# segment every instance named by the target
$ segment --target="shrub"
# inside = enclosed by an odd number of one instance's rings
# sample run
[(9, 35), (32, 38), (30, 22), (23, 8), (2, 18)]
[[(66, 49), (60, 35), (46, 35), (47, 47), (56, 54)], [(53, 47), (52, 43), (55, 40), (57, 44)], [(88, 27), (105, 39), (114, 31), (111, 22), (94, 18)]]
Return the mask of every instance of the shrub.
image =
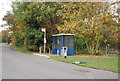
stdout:
[(95, 54), (98, 55), (104, 55), (104, 52), (101, 50), (97, 50), (99, 51)]

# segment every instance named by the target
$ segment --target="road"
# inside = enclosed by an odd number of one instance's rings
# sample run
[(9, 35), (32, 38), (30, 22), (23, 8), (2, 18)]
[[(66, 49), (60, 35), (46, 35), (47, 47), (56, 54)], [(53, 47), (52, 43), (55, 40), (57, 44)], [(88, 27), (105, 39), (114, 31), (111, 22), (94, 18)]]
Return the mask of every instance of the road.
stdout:
[(26, 54), (12, 50), (8, 45), (3, 44), (2, 47), (2, 78), (5, 79), (118, 79), (118, 75), (117, 73), (109, 72), (111, 71), (100, 70), (84, 67), (79, 66), (62, 62), (57, 61), (40, 56), (37, 56)]

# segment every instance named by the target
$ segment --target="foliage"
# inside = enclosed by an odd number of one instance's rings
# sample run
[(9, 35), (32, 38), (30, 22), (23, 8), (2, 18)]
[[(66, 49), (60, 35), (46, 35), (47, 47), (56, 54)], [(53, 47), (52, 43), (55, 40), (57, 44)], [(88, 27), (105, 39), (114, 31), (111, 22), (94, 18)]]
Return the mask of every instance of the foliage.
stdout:
[(30, 54), (30, 53), (27, 49), (23, 47), (11, 46), (11, 48), (17, 51), (18, 51)]
[[(57, 33), (56, 29), (55, 28), (55, 24), (57, 24), (59, 20), (59, 16), (58, 18), (56, 14), (55, 14), (58, 9), (59, 9), (57, 3), (48, 3), (34, 2), (35, 3), (29, 2), (19, 2), (17, 3), (13, 3), (14, 15), (15, 13), (16, 17), (15, 19), (19, 22), (18, 23), (22, 24), (21, 23), (25, 25), (25, 26), (32, 27), (36, 29), (38, 29), (43, 26), (45, 26), (47, 29)], [(50, 32), (49, 30), (48, 32)]]
[(27, 50), (34, 51), (38, 51), (39, 47), (41, 43), (42, 41), (43, 43), (43, 37), (41, 36), (43, 36), (41, 31), (40, 30), (36, 30), (36, 29), (30, 27), (26, 28), (26, 31), (23, 27), (19, 27), (18, 30), (19, 31), (14, 32), (12, 35), (12, 41), (13, 45), (17, 46), (18, 47), (23, 47), (27, 49)]
[(29, 27), (27, 32), (26, 33), (25, 37), (26, 36), (25, 40), (27, 41), (24, 41), (24, 44), (27, 48), (28, 49), (32, 51), (38, 51), (39, 50), (39, 46), (42, 45), (43, 41), (43, 33), (39, 30), (37, 30), (33, 28)]
[(9, 37), (8, 38), (9, 30), (4, 30), (2, 31), (1, 32), (2, 37), (1, 35), (2, 39), (3, 44), (4, 43), (8, 43)]
[[(39, 28), (44, 26), (45, 28), (46, 26), (47, 34), (47, 41), (48, 45), (51, 44), (52, 40), (51, 39), (52, 35), (58, 33), (58, 31), (56, 27), (58, 23), (59, 25), (59, 19), (62, 18), (56, 15), (56, 11), (60, 9), (61, 5), (58, 3), (52, 3), (46, 2), (48, 3), (36, 2), (16, 2), (14, 3), (13, 4), (13, 10), (15, 17), (16, 15), (15, 20), (16, 20), (18, 25), (21, 24), (23, 24), (23, 26), (28, 27), (35, 28), (33, 29), (39, 30)], [(32, 45), (31, 46), (31, 50), (33, 47), (36, 48), (38, 47), (36, 47)], [(30, 42), (34, 43), (31, 41), (30, 41)]]
[[(111, 9), (107, 8), (106, 9), (106, 5), (110, 4), (108, 3), (92, 2), (77, 3), (73, 2), (75, 3), (69, 3), (65, 4), (63, 9), (58, 11), (58, 14), (63, 17), (62, 18), (63, 24), (58, 26), (58, 30), (62, 33), (71, 33), (76, 35), (76, 37), (79, 37), (83, 39), (83, 41), (86, 45), (87, 51), (88, 49), (89, 54), (97, 54), (99, 49), (100, 43), (99, 45), (100, 40), (105, 41), (105, 42), (111, 38), (113, 38), (113, 36), (114, 35), (117, 35), (118, 37), (118, 30), (119, 24), (117, 23), (119, 17), (114, 15), (115, 14), (111, 14), (109, 10)], [(118, 40), (117, 37), (115, 36), (116, 40)], [(114, 30), (115, 31), (110, 31), (110, 30)], [(117, 21), (115, 21), (116, 19)]]
[[(114, 8), (110, 6), (112, 4), (105, 2), (107, 3), (99, 2), (24, 2), (20, 1), (22, 2), (13, 2), (12, 6), (13, 8), (13, 13), (8, 13), (4, 16), (3, 20), (8, 22), (6, 23), (11, 26), (10, 29), (13, 33), (11, 37), (11, 38), (13, 45), (20, 47), (23, 47), (29, 50), (34, 51), (38, 51), (39, 47), (43, 45), (43, 34), (39, 29), (42, 27), (46, 27), (47, 33), (47, 47), (51, 48), (51, 42), (52, 42), (51, 38), (53, 34), (64, 33), (64, 34), (67, 33), (75, 34), (75, 50), (76, 54), (84, 53), (87, 54), (87, 53), (92, 54), (100, 54), (98, 55), (104, 54), (98, 50), (100, 50), (100, 46), (104, 46), (105, 48), (104, 44), (107, 45), (108, 41), (110, 44), (114, 43), (118, 43), (118, 27), (120, 26), (119, 23), (120, 18), (119, 15), (115, 15), (115, 12), (116, 14), (118, 10), (115, 11), (115, 8)], [(112, 5), (115, 4), (114, 2)]]
[(15, 25), (16, 23), (15, 19), (14, 21), (15, 16), (9, 12), (7, 12), (7, 13), (3, 18), (3, 20), (7, 22), (7, 24), (11, 26), (11, 25)]
[(88, 51), (86, 50), (86, 46), (84, 41), (82, 37), (75, 37), (75, 54), (88, 54)]

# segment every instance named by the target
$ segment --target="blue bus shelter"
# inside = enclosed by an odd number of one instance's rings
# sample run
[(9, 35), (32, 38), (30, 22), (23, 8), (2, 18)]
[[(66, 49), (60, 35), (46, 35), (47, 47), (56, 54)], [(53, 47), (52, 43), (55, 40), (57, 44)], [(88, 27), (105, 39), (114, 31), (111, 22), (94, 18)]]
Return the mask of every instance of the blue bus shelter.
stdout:
[(74, 55), (74, 34), (54, 34), (56, 35), (52, 35), (52, 53), (55, 54), (59, 54), (59, 56), (62, 52), (62, 47), (67, 47), (67, 55)]

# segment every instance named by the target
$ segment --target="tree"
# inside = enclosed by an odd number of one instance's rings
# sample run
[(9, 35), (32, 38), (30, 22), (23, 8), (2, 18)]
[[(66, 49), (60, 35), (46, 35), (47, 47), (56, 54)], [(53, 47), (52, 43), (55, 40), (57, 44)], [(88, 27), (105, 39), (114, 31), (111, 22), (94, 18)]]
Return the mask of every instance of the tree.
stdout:
[(9, 30), (2, 30), (1, 32), (2, 42), (4, 43), (8, 43), (9, 39), (9, 35), (8, 37), (9, 33)]
[[(107, 40), (106, 38), (110, 36), (112, 34), (116, 32), (117, 34), (118, 30), (117, 29), (119, 24), (113, 19), (118, 19), (118, 16), (114, 16), (116, 15), (110, 13), (109, 8), (106, 8), (106, 4), (107, 5), (110, 3), (93, 2), (83, 2), (77, 3), (73, 2), (75, 3), (69, 3), (65, 4), (63, 9), (59, 11), (58, 10), (58, 14), (62, 16), (63, 17), (62, 21), (63, 19), (63, 24), (58, 27), (58, 30), (62, 33), (71, 33), (76, 35), (76, 37), (81, 37), (84, 41), (86, 45), (87, 49), (90, 55), (91, 54), (97, 54), (99, 51), (100, 41)], [(108, 32), (107, 35), (109, 36), (105, 37), (104, 37), (106, 33), (107, 32)], [(110, 31), (110, 30), (114, 30), (115, 31)]]
[[(57, 23), (58, 25), (60, 21), (59, 21), (61, 17), (56, 15), (57, 10), (61, 9), (61, 3), (51, 3), (47, 2), (49, 3), (44, 2), (46, 3), (38, 2), (14, 2), (12, 6), (13, 8), (13, 14), (9, 15), (11, 16), (9, 16), (8, 13), (6, 18), (6, 16), (5, 15), (4, 20), (8, 22), (9, 24), (9, 18), (13, 15), (14, 16), (11, 20), (15, 20), (15, 26), (14, 23), (10, 23), (9, 25), (12, 25), (11, 29), (12, 28), (16, 30), (14, 31), (13, 32), (13, 33), (11, 37), (13, 45), (20, 47), (24, 47), (29, 50), (34, 51), (38, 51), (39, 47), (40, 46), (41, 46), (43, 42), (42, 43), (43, 39), (43, 34), (39, 29), (44, 26), (45, 28), (46, 26), (47, 32), (47, 40), (50, 40), (48, 41), (47, 42), (48, 46), (52, 45), (51, 44), (52, 38), (51, 40), (52, 34), (58, 33), (57, 27), (56, 29)], [(8, 17), (9, 17), (8, 19), (7, 17)]]
[[(100, 44), (101, 41), (105, 43), (108, 41), (117, 42), (118, 40), (116, 35), (118, 35), (118, 31), (119, 23), (116, 21), (119, 21), (119, 16), (114, 14), (115, 13), (111, 13), (112, 7), (111, 7), (107, 5), (111, 5), (109, 3), (95, 2), (77, 2), (79, 3), (73, 2), (63, 2), (59, 3), (53, 2), (16, 2), (12, 4), (13, 8), (13, 13), (12, 15), (7, 14), (10, 18), (13, 14), (13, 19), (12, 18), (9, 20), (9, 18), (5, 17), (6, 21), (11, 25), (14, 26), (11, 28), (15, 29), (14, 33), (13, 34), (13, 40), (15, 44), (15, 40), (18, 41), (24, 41), (20, 44), (27, 48), (27, 44), (30, 45), (32, 46), (30, 47), (39, 47), (40, 44), (38, 42), (36, 43), (33, 42), (36, 40), (38, 41), (35, 37), (35, 35), (39, 35), (37, 34), (43, 35), (41, 31), (39, 29), (44, 26), (47, 30), (47, 38), (49, 46), (51, 45), (51, 37), (53, 34), (62, 33), (70, 33), (75, 34), (75, 45), (77, 46), (77, 50), (81, 45), (83, 45), (85, 49), (86, 47), (89, 54), (96, 54), (100, 51), (99, 50), (101, 43)], [(10, 22), (9, 21), (11, 20), (15, 21), (14, 23)], [(28, 49), (35, 50), (33, 49), (32, 49), (28, 47)], [(32, 31), (35, 34), (31, 34)], [(31, 40), (32, 41), (27, 41), (27, 40)], [(43, 41), (44, 40), (39, 40), (39, 41)], [(41, 35), (40, 38), (42, 37)], [(117, 39), (112, 39), (115, 38)]]
[[(27, 27), (31, 27), (34, 28), (38, 30), (39, 28), (43, 26), (47, 28), (48, 32), (47, 30), (47, 40), (52, 40), (51, 39), (52, 34), (54, 34), (58, 33), (57, 27), (56, 29), (57, 23), (58, 25), (60, 21), (59, 21), (61, 17), (57, 16), (56, 14), (57, 10), (61, 9), (61, 5), (60, 3), (50, 2), (43, 2), (45, 3), (39, 2), (19, 2), (17, 3), (13, 3), (13, 11), (15, 16), (16, 16), (15, 20), (16, 20), (18, 24), (22, 24), (21, 23)], [(48, 42), (50, 43), (52, 41)]]

